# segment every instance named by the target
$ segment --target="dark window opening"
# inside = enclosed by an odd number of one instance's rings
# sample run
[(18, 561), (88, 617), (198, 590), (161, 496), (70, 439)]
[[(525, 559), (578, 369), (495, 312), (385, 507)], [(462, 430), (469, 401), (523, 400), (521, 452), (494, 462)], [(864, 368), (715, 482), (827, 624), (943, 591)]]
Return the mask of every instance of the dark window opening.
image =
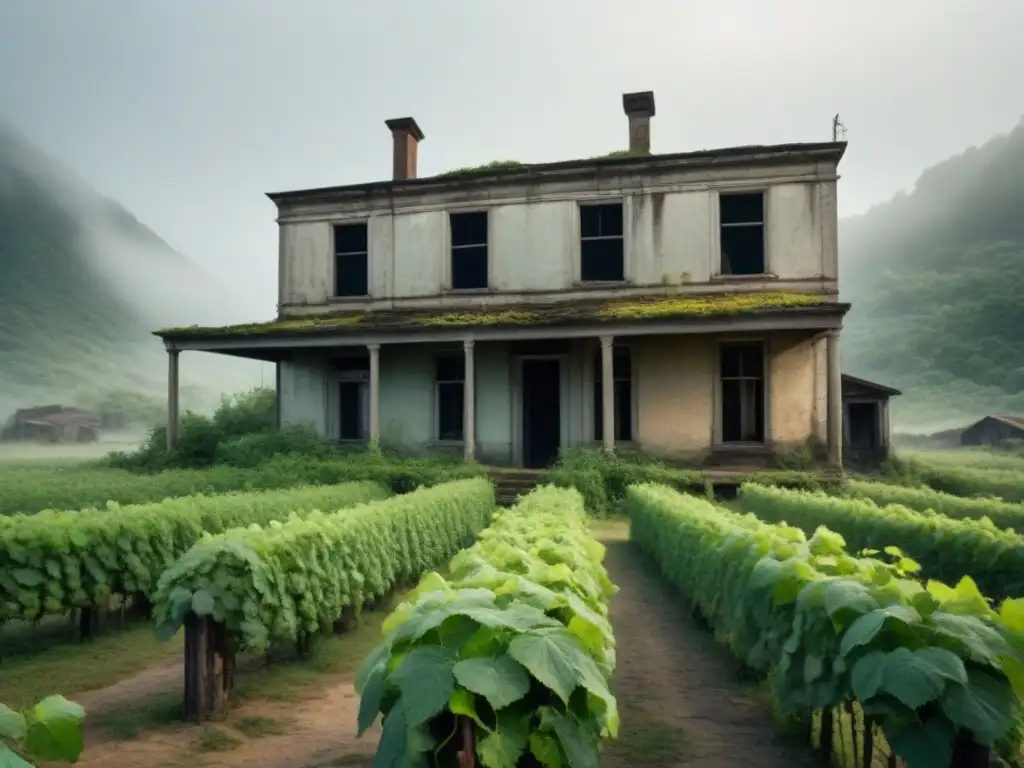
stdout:
[(484, 289), (488, 287), (488, 212), (450, 214), (451, 252), (451, 274), (452, 290)]
[(580, 206), (581, 242), (581, 281), (586, 282), (612, 282), (625, 280), (624, 269), (623, 209), (622, 202), (612, 204), (586, 205)]
[(446, 355), (437, 359), (436, 366), (437, 417), (438, 440), (443, 441), (461, 441), (463, 437), (464, 395), (465, 375), (465, 358), (461, 355)]
[(762, 342), (724, 343), (720, 351), (721, 403), (722, 442), (727, 443), (763, 443), (765, 439), (765, 407), (764, 348)]
[(878, 449), (881, 445), (879, 417), (879, 404), (874, 402), (852, 402), (847, 404), (847, 419), (849, 434), (849, 447), (855, 450), (870, 451)]
[(720, 195), (720, 227), (721, 273), (725, 275), (759, 275), (765, 273), (764, 210), (764, 194), (758, 193), (724, 194)]
[(360, 297), (368, 295), (368, 239), (367, 224), (364, 222), (356, 224), (335, 225), (334, 230), (335, 264), (335, 297)]
[(367, 422), (365, 409), (367, 394), (367, 387), (366, 382), (344, 380), (339, 383), (339, 437), (343, 440), (361, 440), (367, 438)]
[[(614, 440), (619, 441), (629, 441), (633, 439), (632, 383), (632, 370), (631, 357), (629, 347), (613, 348), (613, 379), (615, 406), (615, 428)], [(594, 441), (603, 441), (603, 371), (601, 350), (597, 350), (594, 357), (594, 373), (593, 392), (594, 400), (593, 415)]]

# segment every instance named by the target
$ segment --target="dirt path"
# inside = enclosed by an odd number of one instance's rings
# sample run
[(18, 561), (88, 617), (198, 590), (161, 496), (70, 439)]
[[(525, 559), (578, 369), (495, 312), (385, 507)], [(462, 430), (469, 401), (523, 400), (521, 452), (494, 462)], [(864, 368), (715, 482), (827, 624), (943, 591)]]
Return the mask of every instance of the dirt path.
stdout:
[(619, 741), (609, 744), (602, 757), (602, 768), (701, 766), (707, 768), (809, 768), (821, 765), (804, 749), (783, 739), (766, 707), (738, 682), (738, 666), (725, 649), (716, 643), (711, 634), (696, 623), (681, 602), (624, 540), (605, 540), (608, 549), (606, 563), (612, 581), (621, 588), (613, 600), (610, 612), (618, 648), (615, 687), (622, 719)]

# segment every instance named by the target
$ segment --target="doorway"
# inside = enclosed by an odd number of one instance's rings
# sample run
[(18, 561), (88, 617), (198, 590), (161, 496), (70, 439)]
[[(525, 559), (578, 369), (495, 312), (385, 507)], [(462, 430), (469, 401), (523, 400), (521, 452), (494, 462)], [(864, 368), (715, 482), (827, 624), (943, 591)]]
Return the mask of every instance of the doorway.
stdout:
[(874, 451), (881, 448), (881, 442), (879, 411), (879, 404), (875, 402), (854, 402), (846, 402), (847, 447), (855, 451)]
[(560, 405), (561, 373), (560, 360), (556, 358), (545, 358), (533, 359), (522, 359), (522, 438), (524, 466), (528, 468), (545, 468), (557, 461), (561, 438), (561, 409)]

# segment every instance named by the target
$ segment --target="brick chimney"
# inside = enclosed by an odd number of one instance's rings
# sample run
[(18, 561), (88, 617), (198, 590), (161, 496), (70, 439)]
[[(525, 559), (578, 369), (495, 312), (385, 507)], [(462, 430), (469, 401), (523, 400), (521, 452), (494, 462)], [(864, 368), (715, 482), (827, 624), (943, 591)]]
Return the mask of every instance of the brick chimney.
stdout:
[(417, 165), (418, 143), (425, 137), (413, 117), (404, 117), (385, 121), (393, 136), (393, 180), (398, 181), (417, 178)]
[(629, 152), (636, 154), (650, 154), (650, 118), (655, 115), (655, 104), (653, 91), (646, 91), (623, 94), (623, 104), (624, 110), (629, 120)]

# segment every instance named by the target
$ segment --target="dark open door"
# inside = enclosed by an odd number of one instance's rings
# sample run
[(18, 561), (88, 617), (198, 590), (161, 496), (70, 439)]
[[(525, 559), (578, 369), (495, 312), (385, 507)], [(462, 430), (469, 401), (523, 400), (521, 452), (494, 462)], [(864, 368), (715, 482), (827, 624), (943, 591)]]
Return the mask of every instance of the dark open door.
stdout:
[(522, 364), (522, 401), (523, 454), (525, 467), (540, 468), (549, 466), (557, 460), (561, 440), (560, 429), (560, 361), (556, 359), (523, 359)]

